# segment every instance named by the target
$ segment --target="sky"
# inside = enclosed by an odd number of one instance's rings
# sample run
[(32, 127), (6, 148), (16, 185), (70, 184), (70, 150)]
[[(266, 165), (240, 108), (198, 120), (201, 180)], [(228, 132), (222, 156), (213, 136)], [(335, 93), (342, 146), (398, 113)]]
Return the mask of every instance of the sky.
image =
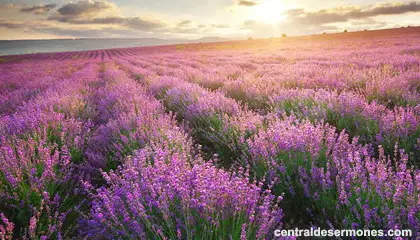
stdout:
[(412, 1), (335, 0), (219, 0), (206, 1), (202, 0), (77, 0), (73, 1), (63, 0), (0, 0), (0, 40), (29, 39), (86, 38), (130, 38), (197, 39), (205, 37), (242, 38), (252, 37), (256, 38), (277, 37), (284, 33), (288, 35), (300, 35), (315, 34), (325, 32), (341, 32), (345, 29), (351, 31), (369, 29), (378, 29), (420, 25), (420, 2)]

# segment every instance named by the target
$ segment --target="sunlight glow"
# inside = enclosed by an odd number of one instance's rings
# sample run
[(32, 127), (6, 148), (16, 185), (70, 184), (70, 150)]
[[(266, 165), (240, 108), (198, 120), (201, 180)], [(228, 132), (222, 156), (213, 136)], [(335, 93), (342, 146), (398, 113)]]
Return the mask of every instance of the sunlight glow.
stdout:
[(283, 21), (286, 17), (281, 13), (285, 10), (281, 0), (264, 0), (264, 1), (256, 6), (253, 10), (253, 14), (256, 19), (265, 23), (271, 24), (275, 24)]

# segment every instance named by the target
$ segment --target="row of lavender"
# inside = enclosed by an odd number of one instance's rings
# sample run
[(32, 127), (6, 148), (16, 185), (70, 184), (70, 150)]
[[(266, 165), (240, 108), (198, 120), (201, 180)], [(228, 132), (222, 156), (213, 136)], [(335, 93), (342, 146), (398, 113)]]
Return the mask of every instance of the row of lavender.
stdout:
[(59, 81), (69, 76), (76, 71), (81, 69), (86, 62), (60, 61), (49, 61), (41, 63), (35, 62), (15, 63), (3, 64), (0, 69), (1, 82), (0, 83), (0, 115), (13, 113), (24, 102), (28, 101), (49, 87), (54, 85)]
[(205, 162), (200, 156), (188, 135), (165, 110), (157, 100), (147, 94), (144, 89), (111, 63), (89, 63), (69, 77), (55, 84), (28, 101), (20, 103), (19, 111), (3, 115), (0, 120), (0, 132), (2, 137), (0, 144), (0, 237), (6, 239), (54, 239), (86, 237), (90, 239), (154, 238), (208, 238), (227, 239), (264, 238), (271, 235), (272, 229), (281, 227), (282, 211), (277, 207), (280, 200), (256, 183), (251, 183), (245, 173), (232, 174)]
[(0, 172), (0, 215), (1, 219), (0, 228), (0, 234), (3, 239), (30, 239), (39, 238), (44, 239), (61, 237), (73, 223), (76, 216), (75, 211), (82, 201), (79, 195), (81, 191), (79, 182), (83, 175), (78, 175), (79, 170), (75, 163), (85, 145), (85, 139), (90, 131), (89, 123), (82, 120), (78, 115), (83, 113), (84, 105), (82, 89), (87, 89), (88, 85), (97, 81), (97, 75), (96, 64), (89, 64), (69, 77), (49, 87), (28, 102), (15, 103), (19, 106), (19, 111), (4, 115), (0, 118), (1, 146), (0, 161), (1, 165)]
[[(202, 71), (186, 67), (187, 71), (178, 63), (184, 60), (178, 55), (171, 58), (181, 60), (168, 62), (166, 66), (161, 61), (155, 72), (147, 61), (133, 58), (124, 58), (116, 61), (139, 82), (145, 85), (157, 98), (161, 99), (168, 110), (176, 112), (179, 120), (186, 120), (195, 140), (202, 145), (209, 158), (215, 152), (219, 158), (218, 166), (232, 167), (233, 173), (243, 168), (249, 169), (255, 179), (263, 182), (277, 196), (283, 196), (282, 207), (285, 211), (285, 222), (292, 225), (329, 227), (334, 229), (353, 228), (382, 228), (386, 229), (405, 228), (413, 229), (416, 234), (420, 228), (419, 190), (420, 184), (420, 172), (409, 165), (409, 156), (413, 160), (418, 157), (417, 153), (419, 128), (418, 123), (419, 115), (418, 108), (401, 106), (390, 109), (376, 102), (370, 103), (359, 94), (348, 92), (335, 93), (324, 90), (313, 90), (280, 88), (278, 97), (267, 104), (277, 104), (274, 112), (258, 111), (254, 112), (247, 107), (246, 103), (255, 100), (255, 95), (247, 98), (244, 105), (234, 101), (245, 99), (230, 95), (228, 91), (209, 91), (199, 85), (213, 89), (206, 78), (197, 80), (197, 75), (202, 76)], [(378, 145), (374, 147), (360, 143), (373, 143), (369, 138), (359, 142), (357, 131), (352, 140), (347, 133), (353, 130), (336, 123), (333, 127), (326, 118), (326, 109), (336, 111), (335, 121), (341, 121), (347, 117), (357, 117), (349, 120), (357, 123), (358, 114), (374, 122), (380, 126), (391, 146), (391, 154), (385, 154), (380, 138), (375, 135)], [(307, 110), (297, 104), (295, 111), (287, 112), (287, 101), (300, 100)], [(216, 89), (237, 82), (230, 80), (225, 74)], [(408, 149), (412, 150), (409, 155), (399, 148), (398, 142), (408, 145)], [(366, 127), (366, 121), (354, 129)], [(318, 121), (312, 121), (311, 117), (319, 117)], [(166, 67), (166, 71), (160, 71), (162, 65)]]

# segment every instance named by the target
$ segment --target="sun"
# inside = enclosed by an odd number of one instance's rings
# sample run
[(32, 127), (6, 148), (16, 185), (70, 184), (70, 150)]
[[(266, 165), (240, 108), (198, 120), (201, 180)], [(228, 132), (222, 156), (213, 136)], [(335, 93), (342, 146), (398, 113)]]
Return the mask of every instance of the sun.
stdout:
[(281, 2), (281, 0), (264, 0), (253, 8), (253, 17), (259, 21), (270, 24), (275, 24), (283, 21), (287, 17), (282, 14), (285, 10), (284, 6)]

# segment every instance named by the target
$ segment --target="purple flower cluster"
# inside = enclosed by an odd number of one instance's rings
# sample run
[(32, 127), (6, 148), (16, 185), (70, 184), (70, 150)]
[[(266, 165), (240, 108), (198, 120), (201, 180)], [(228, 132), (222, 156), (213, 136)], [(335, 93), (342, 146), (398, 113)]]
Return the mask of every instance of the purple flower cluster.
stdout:
[(96, 64), (90, 64), (73, 74), (73, 78), (68, 78), (44, 91), (30, 101), (23, 104), (19, 112), (3, 116), (0, 121), (0, 130), (3, 134), (0, 141), (0, 184), (1, 212), (4, 225), (0, 227), (3, 236), (15, 238), (19, 236), (23, 238), (61, 238), (65, 236), (63, 226), (66, 218), (81, 204), (74, 201), (80, 192), (81, 186), (78, 182), (83, 175), (75, 175), (77, 155), (83, 151), (85, 143), (85, 138), (89, 135), (91, 123), (81, 118), (82, 112), (87, 109), (83, 100), (83, 92), (88, 91), (88, 85), (97, 79), (97, 69)]
[[(416, 107), (396, 107), (390, 110), (385, 106), (374, 101), (369, 103), (364, 96), (350, 92), (342, 92), (340, 93), (321, 90), (316, 91), (308, 89), (291, 89), (289, 90), (284, 90), (272, 97), (270, 105), (272, 106), (275, 112), (293, 114), (303, 119), (308, 118), (316, 122), (323, 121), (331, 123), (341, 129), (345, 129), (354, 135), (358, 135), (362, 137), (370, 136), (373, 143), (393, 145), (397, 142), (402, 142), (411, 136), (418, 136), (420, 133), (420, 115)], [(340, 119), (349, 119), (350, 123), (345, 123), (340, 125)], [(409, 149), (412, 150), (412, 144)]]
[(88, 145), (86, 152), (88, 160), (93, 166), (103, 168), (108, 164), (112, 165), (123, 160), (125, 156), (130, 155), (134, 151), (144, 147), (152, 141), (166, 141), (172, 144), (184, 144), (183, 140), (179, 142), (178, 127), (170, 115), (166, 115), (162, 106), (157, 100), (146, 94), (145, 90), (140, 86), (136, 85), (135, 81), (129, 78), (123, 71), (111, 66), (103, 73), (104, 86), (96, 91), (92, 99), (96, 106), (97, 114), (95, 118), (96, 127), (87, 145)]
[(408, 166), (408, 156), (396, 146), (394, 158), (385, 156), (383, 149), (379, 146), (379, 158), (374, 158), (368, 147), (357, 144), (357, 138), (350, 142), (347, 133), (336, 134), (335, 129), (327, 125), (320, 124), (315, 126), (308, 122), (298, 122), (294, 119), (287, 119), (275, 122), (268, 127), (266, 131), (259, 133), (253, 140), (249, 140), (249, 149), (254, 163), (267, 170), (265, 174), (266, 178), (276, 182), (275, 185), (278, 191), (287, 193), (285, 198), (297, 199), (301, 198), (310, 200), (307, 208), (311, 209), (312, 214), (317, 213), (328, 221), (335, 228), (350, 228), (352, 223), (357, 223), (359, 227), (391, 229), (400, 228), (406, 228), (418, 231), (420, 220), (417, 216), (420, 214), (419, 203), (420, 192), (419, 171)]
[(76, 71), (81, 69), (85, 63), (81, 62), (71, 62), (49, 61), (42, 63), (37, 62), (11, 63), (3, 64), (0, 70), (0, 75), (2, 76), (2, 80), (0, 83), (0, 115), (9, 114), (16, 110), (22, 103), (31, 99), (52, 86), (56, 84), (61, 80), (65, 79)]
[[(279, 226), (282, 216), (282, 211), (272, 204), (278, 201), (269, 191), (251, 183), (246, 177), (231, 174), (199, 159), (189, 159), (183, 154), (172, 154), (169, 146), (160, 145), (152, 148), (147, 147), (137, 152), (134, 157), (127, 159), (124, 166), (116, 172), (103, 173), (109, 187), (99, 189), (92, 207), (92, 219), (87, 221), (88, 235), (93, 238), (107, 238), (112, 239), (124, 237), (135, 238), (149, 238), (153, 236), (158, 236), (162, 238), (181, 239), (199, 238), (210, 235), (225, 238), (238, 238), (241, 232), (242, 223), (246, 226), (242, 230), (245, 235), (261, 237), (270, 235), (274, 228)], [(226, 225), (227, 221), (240, 221), (241, 225)], [(191, 231), (199, 226), (203, 232)], [(226, 232), (216, 232), (221, 228)]]

